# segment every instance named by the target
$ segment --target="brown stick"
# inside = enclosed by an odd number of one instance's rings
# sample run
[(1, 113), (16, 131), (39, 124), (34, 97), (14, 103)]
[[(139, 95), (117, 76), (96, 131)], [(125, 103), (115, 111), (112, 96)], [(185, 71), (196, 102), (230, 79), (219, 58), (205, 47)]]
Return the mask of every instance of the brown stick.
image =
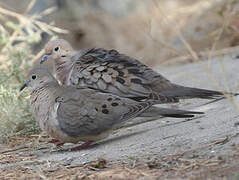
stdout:
[(203, 149), (204, 148), (209, 147), (213, 145), (225, 143), (227, 142), (234, 137), (238, 136), (239, 134), (238, 132), (237, 134), (230, 136), (228, 136), (222, 139), (217, 140), (211, 143), (203, 145), (203, 146), (191, 149), (185, 151), (170, 155), (171, 156), (181, 156), (185, 154), (185, 153), (192, 152)]

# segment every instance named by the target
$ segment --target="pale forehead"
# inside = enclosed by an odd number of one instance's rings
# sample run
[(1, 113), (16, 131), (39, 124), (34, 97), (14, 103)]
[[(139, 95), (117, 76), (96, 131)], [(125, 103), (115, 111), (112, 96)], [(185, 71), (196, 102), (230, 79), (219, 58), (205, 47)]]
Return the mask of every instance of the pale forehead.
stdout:
[(56, 39), (58, 40), (53, 40), (48, 42), (45, 47), (45, 50), (48, 51), (52, 51), (53, 49), (54, 48), (58, 46), (61, 48), (65, 49), (69, 50), (67, 49), (72, 49), (71, 45), (70, 44), (70, 43), (63, 39)]
[(30, 71), (28, 74), (28, 76), (31, 76), (32, 74), (41, 75), (49, 75), (50, 74), (49, 70), (45, 67), (36, 67), (31, 70)]

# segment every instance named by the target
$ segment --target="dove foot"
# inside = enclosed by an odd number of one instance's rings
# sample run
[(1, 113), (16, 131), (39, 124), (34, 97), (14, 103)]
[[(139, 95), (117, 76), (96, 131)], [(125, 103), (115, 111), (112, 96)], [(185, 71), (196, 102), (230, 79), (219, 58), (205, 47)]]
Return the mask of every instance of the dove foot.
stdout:
[(52, 143), (56, 145), (58, 147), (62, 146), (63, 144), (64, 146), (64, 143), (57, 139), (53, 139), (49, 141), (48, 142), (48, 143)]
[(61, 141), (57, 139), (53, 139), (47, 142), (50, 143), (55, 143), (53, 144), (58, 143)]
[(86, 142), (81, 145), (70, 149), (70, 151), (79, 151), (83, 149), (85, 149), (89, 147), (90, 147), (90, 145), (94, 142), (92, 141), (88, 141)]
[(64, 143), (62, 142), (60, 142), (55, 144), (57, 145), (55, 146), (60, 147), (64, 145)]

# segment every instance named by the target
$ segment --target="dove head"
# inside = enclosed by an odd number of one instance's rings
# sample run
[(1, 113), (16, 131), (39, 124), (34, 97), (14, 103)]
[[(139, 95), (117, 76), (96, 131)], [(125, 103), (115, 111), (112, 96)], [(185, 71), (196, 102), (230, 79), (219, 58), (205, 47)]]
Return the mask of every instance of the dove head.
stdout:
[(55, 64), (63, 64), (70, 59), (68, 58), (71, 54), (73, 50), (72, 45), (71, 47), (70, 43), (63, 39), (56, 39), (58, 40), (53, 40), (48, 42), (45, 47), (45, 54), (42, 58), (40, 62), (40, 64), (41, 64), (48, 60), (53, 60)]
[(31, 86), (30, 87), (34, 90), (40, 88), (41, 88), (47, 85), (47, 84), (54, 83), (58, 84), (58, 82), (56, 80), (48, 70), (47, 68), (43, 67), (35, 67), (37, 68), (33, 68), (29, 73), (27, 77), (28, 77), (28, 79), (23, 85), (20, 89), (21, 92), (25, 87)]

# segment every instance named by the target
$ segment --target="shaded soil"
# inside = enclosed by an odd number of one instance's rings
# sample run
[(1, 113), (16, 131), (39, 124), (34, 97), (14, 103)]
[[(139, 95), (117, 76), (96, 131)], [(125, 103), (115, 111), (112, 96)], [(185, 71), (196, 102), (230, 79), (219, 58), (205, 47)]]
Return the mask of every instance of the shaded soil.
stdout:
[[(22, 138), (12, 142), (7, 146), (1, 148), (0, 157), (1, 160), (0, 165), (6, 167), (1, 169), (0, 179), (71, 179), (130, 179), (239, 179), (239, 144), (231, 144), (232, 153), (230, 154), (217, 156), (208, 156), (208, 154), (198, 155), (209, 150), (213, 149), (213, 146), (225, 146), (231, 139), (236, 137), (229, 137), (207, 145), (175, 154), (163, 156), (157, 153), (142, 155), (129, 156), (127, 159), (115, 160), (110, 160), (99, 158), (95, 161), (76, 165), (71, 165), (71, 159), (60, 161), (51, 162), (45, 161), (40, 161), (34, 153), (37, 149), (45, 150), (54, 152), (55, 148), (47, 143), (46, 142), (51, 139), (45, 136), (40, 138)], [(16, 142), (22, 142), (24, 145), (14, 147)], [(26, 155), (25, 151), (32, 152)]]

